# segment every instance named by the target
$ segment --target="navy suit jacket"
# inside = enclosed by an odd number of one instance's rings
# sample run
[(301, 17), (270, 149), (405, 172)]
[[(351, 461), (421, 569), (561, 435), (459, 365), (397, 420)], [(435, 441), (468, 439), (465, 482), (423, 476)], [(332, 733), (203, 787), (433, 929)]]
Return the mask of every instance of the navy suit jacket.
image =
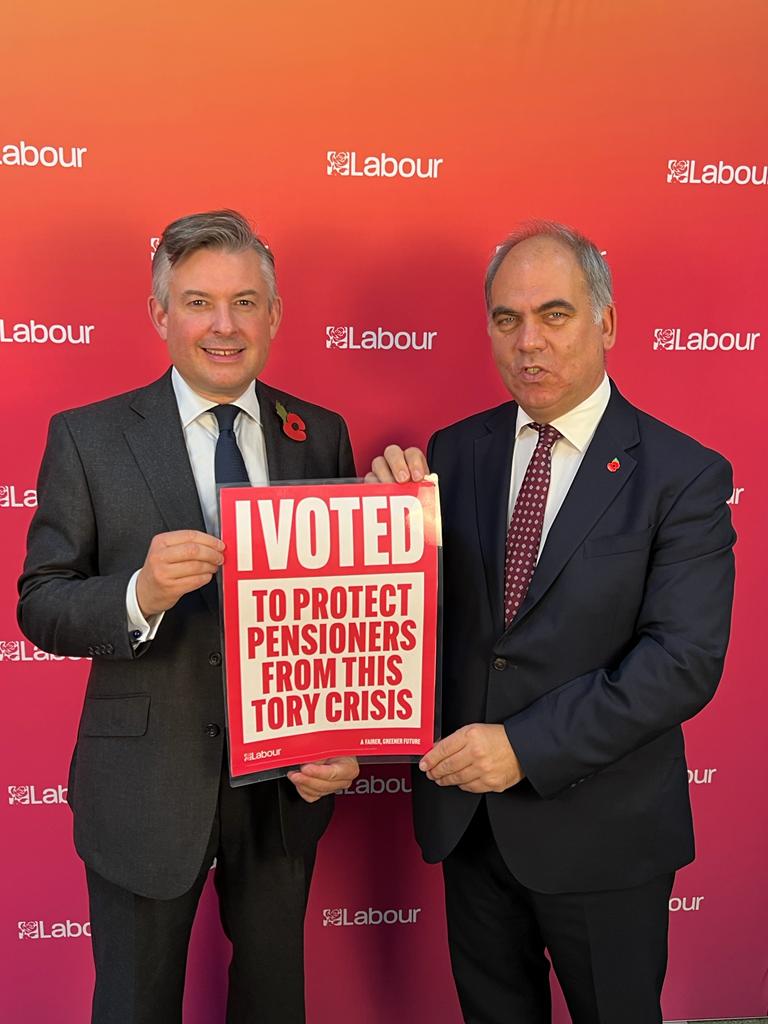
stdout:
[[(152, 537), (159, 532), (205, 528), (169, 372), (149, 386), (53, 417), (38, 484), (39, 505), (30, 527), (27, 558), (20, 582), (19, 622), (24, 633), (46, 652), (93, 658), (70, 774), (69, 800), (74, 812), (76, 848), (87, 864), (103, 877), (131, 891), (156, 899), (174, 898), (189, 889), (199, 871), (212, 828), (221, 775), (224, 714), (220, 621), (215, 581), (182, 597), (165, 615), (155, 638), (134, 651), (128, 637), (125, 598), (129, 578), (143, 563)], [(271, 480), (352, 477), (356, 475), (346, 426), (340, 416), (256, 382)], [(279, 786), (281, 838), (291, 854), (311, 850), (327, 824), (332, 808), (331, 797), (307, 805), (287, 780), (257, 784)], [(301, 443), (285, 436), (274, 405), (278, 399), (307, 423), (307, 439)]]
[[(541, 892), (591, 891), (634, 886), (686, 863), (695, 856), (681, 723), (696, 714), (712, 697), (721, 674), (729, 631), (734, 573), (732, 548), (735, 538), (726, 502), (732, 491), (730, 466), (721, 456), (630, 405), (613, 386), (609, 404), (547, 538), (528, 593), (514, 622), (505, 630), (503, 618), (504, 548), (517, 404), (510, 402), (439, 431), (430, 442), (427, 460), (440, 479), (444, 547), (443, 736), (471, 722), (503, 723), (526, 777), (513, 788), (486, 796), (492, 830), (509, 869), (524, 885)], [(427, 861), (444, 859), (464, 832), (481, 798), (454, 787), (439, 788), (417, 772), (414, 793), (415, 830)], [(615, 458), (621, 466), (613, 473), (606, 466)]]

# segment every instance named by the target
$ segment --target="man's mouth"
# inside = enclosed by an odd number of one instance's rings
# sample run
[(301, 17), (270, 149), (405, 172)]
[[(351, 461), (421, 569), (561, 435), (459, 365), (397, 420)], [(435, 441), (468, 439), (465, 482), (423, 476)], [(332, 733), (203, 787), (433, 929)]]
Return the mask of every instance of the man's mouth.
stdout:
[(244, 348), (225, 348), (203, 347), (203, 350), (209, 355), (218, 358), (231, 358), (236, 356), (243, 352)]
[(526, 379), (534, 379), (545, 372), (543, 368), (538, 366), (527, 366), (521, 368), (520, 373), (521, 376)]

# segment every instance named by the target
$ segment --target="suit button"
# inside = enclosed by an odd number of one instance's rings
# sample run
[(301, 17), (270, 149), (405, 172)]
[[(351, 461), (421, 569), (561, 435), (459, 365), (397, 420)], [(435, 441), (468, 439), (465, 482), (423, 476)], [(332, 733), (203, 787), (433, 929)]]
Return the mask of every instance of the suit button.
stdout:
[(213, 723), (209, 723), (205, 728), (205, 735), (211, 738), (216, 738), (220, 733), (220, 728), (217, 724)]
[(508, 665), (507, 659), (502, 657), (498, 657), (493, 660), (493, 668), (498, 671), (502, 671), (506, 669)]
[(221, 665), (222, 657), (220, 652), (212, 652), (209, 656), (209, 664), (213, 666), (217, 666)]

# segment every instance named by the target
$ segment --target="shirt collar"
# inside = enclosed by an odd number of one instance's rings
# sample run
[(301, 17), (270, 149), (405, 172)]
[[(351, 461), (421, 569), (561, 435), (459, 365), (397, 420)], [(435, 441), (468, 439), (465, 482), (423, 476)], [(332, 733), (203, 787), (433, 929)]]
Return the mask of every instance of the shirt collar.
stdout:
[[(204, 398), (191, 388), (175, 367), (172, 368), (171, 377), (181, 420), (184, 430), (204, 413), (215, 407), (217, 403)], [(255, 382), (251, 382), (243, 393), (232, 404), (237, 405), (241, 410), (249, 415), (256, 423), (260, 423), (260, 410), (255, 388)]]
[[(551, 421), (551, 425), (556, 428), (567, 441), (580, 452), (585, 451), (610, 400), (611, 390), (609, 378), (604, 374), (602, 381), (591, 395), (570, 411)], [(516, 437), (519, 438), (522, 430), (534, 419), (518, 406), (516, 429)]]

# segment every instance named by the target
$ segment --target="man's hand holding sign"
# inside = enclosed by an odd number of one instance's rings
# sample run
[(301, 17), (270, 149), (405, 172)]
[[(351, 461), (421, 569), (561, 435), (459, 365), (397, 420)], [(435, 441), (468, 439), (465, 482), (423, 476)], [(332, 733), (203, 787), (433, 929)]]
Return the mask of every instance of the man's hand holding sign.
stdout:
[(223, 560), (224, 543), (216, 537), (196, 530), (180, 530), (155, 535), (152, 539), (144, 564), (137, 578), (136, 589), (139, 606), (143, 615), (149, 617), (162, 613), (174, 606), (183, 595), (204, 586), (212, 579)]
[(359, 774), (359, 765), (356, 757), (337, 757), (321, 762), (311, 762), (302, 766), (300, 770), (287, 772), (287, 776), (304, 800), (311, 803), (329, 794), (348, 788)]

